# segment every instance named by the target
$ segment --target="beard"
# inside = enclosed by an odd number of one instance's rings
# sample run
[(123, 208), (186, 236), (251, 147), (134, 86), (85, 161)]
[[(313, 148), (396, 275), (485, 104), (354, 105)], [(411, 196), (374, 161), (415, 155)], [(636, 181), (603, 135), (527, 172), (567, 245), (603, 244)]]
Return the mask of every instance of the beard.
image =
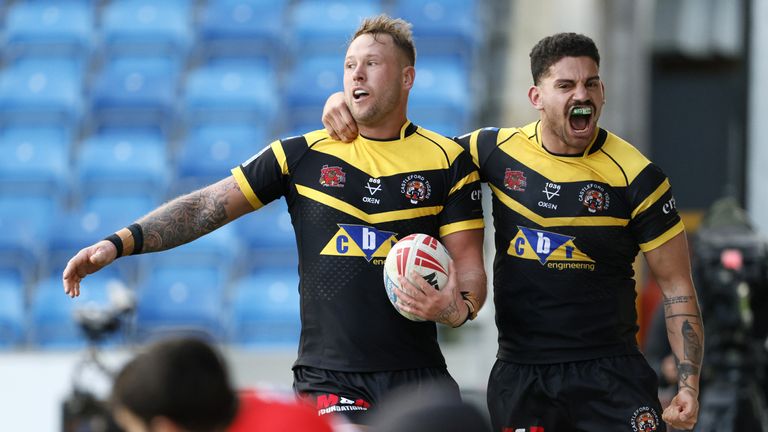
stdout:
[(356, 122), (361, 125), (370, 126), (375, 125), (380, 122), (393, 112), (399, 101), (399, 95), (394, 91), (389, 91), (381, 95), (381, 98), (374, 101), (367, 106), (361, 107), (353, 103), (349, 103), (351, 113)]

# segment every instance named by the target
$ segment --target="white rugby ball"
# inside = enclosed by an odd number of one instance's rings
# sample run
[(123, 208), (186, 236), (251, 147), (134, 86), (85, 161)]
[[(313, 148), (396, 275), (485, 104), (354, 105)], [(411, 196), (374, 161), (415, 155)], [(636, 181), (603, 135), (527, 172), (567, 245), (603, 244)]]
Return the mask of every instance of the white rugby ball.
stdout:
[(413, 284), (411, 277), (412, 270), (420, 275), (437, 290), (442, 289), (448, 280), (448, 265), (451, 259), (447, 250), (439, 240), (427, 234), (411, 234), (398, 241), (390, 250), (385, 260), (383, 272), (385, 286), (388, 298), (397, 311), (405, 317), (413, 321), (424, 321), (423, 319), (400, 310), (396, 288), (400, 286), (397, 276), (404, 276)]

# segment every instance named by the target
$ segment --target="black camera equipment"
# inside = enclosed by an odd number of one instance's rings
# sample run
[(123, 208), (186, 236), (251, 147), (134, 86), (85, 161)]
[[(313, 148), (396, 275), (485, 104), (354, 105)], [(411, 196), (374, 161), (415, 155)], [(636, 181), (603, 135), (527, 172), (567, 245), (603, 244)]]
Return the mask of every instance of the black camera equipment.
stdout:
[(766, 319), (765, 312), (768, 307), (768, 243), (746, 223), (726, 218), (704, 225), (694, 238), (693, 272), (700, 299), (706, 332), (704, 367), (701, 374), (700, 416), (696, 431), (717, 432), (740, 431), (768, 432), (768, 412), (766, 408)]
[(107, 284), (110, 301), (109, 305), (100, 307), (90, 305), (76, 310), (73, 317), (85, 335), (88, 342), (88, 347), (75, 367), (72, 378), (72, 392), (62, 403), (62, 432), (120, 432), (121, 430), (115, 423), (111, 415), (107, 402), (96, 396), (86, 383), (86, 373), (95, 372), (111, 384), (115, 373), (100, 358), (100, 346), (109, 337), (125, 327), (126, 321), (135, 309), (135, 300), (131, 291), (119, 283)]

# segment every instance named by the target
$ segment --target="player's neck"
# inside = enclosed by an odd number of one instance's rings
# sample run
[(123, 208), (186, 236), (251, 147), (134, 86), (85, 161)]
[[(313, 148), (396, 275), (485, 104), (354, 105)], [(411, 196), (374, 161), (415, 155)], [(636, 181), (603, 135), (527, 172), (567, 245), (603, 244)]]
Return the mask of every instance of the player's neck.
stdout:
[(393, 139), (401, 136), (401, 131), (404, 125), (407, 121), (406, 115), (403, 111), (402, 113), (394, 114), (387, 116), (383, 119), (381, 121), (369, 124), (359, 124), (358, 126), (360, 135), (367, 138), (382, 140)]

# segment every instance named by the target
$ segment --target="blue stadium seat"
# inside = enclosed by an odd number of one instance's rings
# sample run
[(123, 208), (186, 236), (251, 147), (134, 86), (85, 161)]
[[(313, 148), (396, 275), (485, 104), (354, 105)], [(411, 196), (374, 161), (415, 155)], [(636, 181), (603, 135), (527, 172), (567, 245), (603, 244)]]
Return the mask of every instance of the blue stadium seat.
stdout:
[(288, 0), (220, 0), (207, 2), (202, 10), (198, 26), (198, 43), (203, 59), (256, 57), (263, 58), (276, 65), (280, 63), (284, 45), (283, 29), (285, 28), (285, 18)]
[(179, 65), (167, 58), (153, 57), (155, 58), (123, 58), (108, 62), (96, 76), (90, 95), (93, 128), (145, 127), (167, 133), (173, 128), (176, 117), (176, 102), (178, 86)]
[(224, 304), (224, 287), (226, 275), (218, 267), (156, 266), (152, 270), (139, 292), (136, 319), (136, 334), (140, 341), (153, 339), (156, 335), (175, 332), (201, 332), (209, 335), (217, 340), (223, 338)]
[(254, 61), (222, 61), (207, 64), (190, 72), (186, 84), (184, 100), (187, 124), (193, 127), (213, 123), (256, 124), (267, 128), (277, 116), (279, 105), (275, 75), (269, 66), (262, 62)]
[(52, 194), (64, 199), (69, 187), (69, 153), (71, 142), (68, 136), (61, 128), (39, 128), (24, 127), (20, 128), (9, 128), (0, 133), (0, 149), (4, 155), (0, 160), (0, 193), (13, 193)]
[[(461, 63), (450, 58), (440, 57), (421, 57), (417, 62), (417, 71), (414, 86), (410, 93), (408, 115), (414, 123), (424, 126), (439, 124), (455, 124), (459, 132), (464, 131), (471, 120), (473, 110), (469, 79), (469, 73), (462, 67)], [(450, 131), (436, 131), (445, 134)]]
[(308, 131), (322, 128), (321, 118), (323, 105), (327, 99), (332, 93), (343, 90), (344, 61), (342, 55), (318, 55), (307, 57), (298, 57), (289, 75), (288, 83), (300, 83), (300, 85), (290, 85), (286, 86), (284, 97), (287, 106), (285, 111), (290, 112), (289, 128), (292, 132), (298, 130), (298, 126), (307, 125), (316, 125), (300, 132), (304, 133)]
[[(86, 309), (104, 309), (110, 307), (109, 292), (109, 284), (123, 283), (111, 276), (97, 273), (88, 276), (81, 284), (81, 295), (73, 300), (64, 294), (61, 275), (54, 275), (41, 281), (34, 291), (32, 298), (30, 314), (30, 342), (35, 346), (46, 349), (65, 349), (80, 348), (87, 345), (87, 338), (75, 319), (76, 311)], [(122, 339), (122, 335), (118, 334), (108, 339), (105, 343), (117, 343)]]
[(77, 63), (70, 60), (29, 58), (12, 64), (0, 73), (0, 125), (15, 124), (53, 125), (70, 128), (77, 130), (83, 111), (82, 76)]
[(157, 201), (164, 198), (169, 178), (169, 166), (165, 142), (159, 136), (152, 134), (121, 133), (113, 132), (94, 136), (86, 140), (81, 147), (77, 163), (77, 173), (80, 190), (86, 197), (97, 194), (128, 195), (145, 194)]
[(295, 266), (294, 268), (278, 268), (252, 273), (233, 284), (230, 305), (229, 342), (242, 348), (268, 348), (281, 345), (297, 346), (299, 340), (300, 330), (300, 301), (298, 289), (299, 280)]
[(394, 15), (402, 18), (412, 23), (414, 37), (419, 55), (451, 55), (462, 61), (466, 65), (470, 65), (480, 43), (479, 36), (482, 32), (482, 22), (480, 18), (479, 4), (478, 0), (397, 0), (394, 10)]
[(105, 56), (109, 59), (124, 56), (164, 56), (184, 61), (193, 41), (191, 3), (187, 0), (164, 0), (160, 2), (152, 0), (114, 0), (105, 5), (102, 17), (102, 34)]
[(19, 279), (8, 277), (4, 277), (0, 275), (0, 350), (12, 349), (18, 347), (25, 342), (27, 325), (26, 320), (26, 314), (24, 288)]
[(16, 196), (9, 194), (0, 194), (0, 268), (16, 268), (26, 280), (33, 280), (46, 263), (46, 250), (50, 234), (52, 217), (60, 212), (59, 204), (53, 196), (47, 195), (26, 195)]
[(292, 16), (293, 38), (293, 49), (295, 57), (300, 59), (309, 55), (326, 54), (335, 55), (341, 65), (347, 42), (359, 25), (363, 18), (382, 13), (381, 2), (376, 0), (362, 0), (353, 2), (313, 0), (301, 1), (294, 6)]
[(232, 168), (245, 161), (267, 144), (267, 132), (257, 125), (212, 125), (193, 129), (189, 131), (181, 149), (177, 160), (176, 181), (175, 191), (189, 191), (217, 181), (229, 175)]
[(279, 199), (231, 223), (235, 228), (247, 251), (246, 260), (240, 267), (248, 269), (277, 266), (290, 266), (298, 263), (298, 253), (291, 218), (284, 199)]
[(16, 58), (28, 56), (59, 56), (86, 60), (91, 52), (94, 29), (94, 11), (89, 1), (71, 1), (65, 2), (48, 0), (46, 1), (17, 2), (9, 10), (6, 16), (4, 38), (4, 53), (6, 58), (12, 60)]
[(227, 279), (236, 266), (242, 251), (242, 245), (232, 225), (226, 225), (191, 242), (177, 247), (172, 250), (153, 256), (152, 261), (152, 266), (169, 267), (190, 267), (217, 268), (222, 277)]

